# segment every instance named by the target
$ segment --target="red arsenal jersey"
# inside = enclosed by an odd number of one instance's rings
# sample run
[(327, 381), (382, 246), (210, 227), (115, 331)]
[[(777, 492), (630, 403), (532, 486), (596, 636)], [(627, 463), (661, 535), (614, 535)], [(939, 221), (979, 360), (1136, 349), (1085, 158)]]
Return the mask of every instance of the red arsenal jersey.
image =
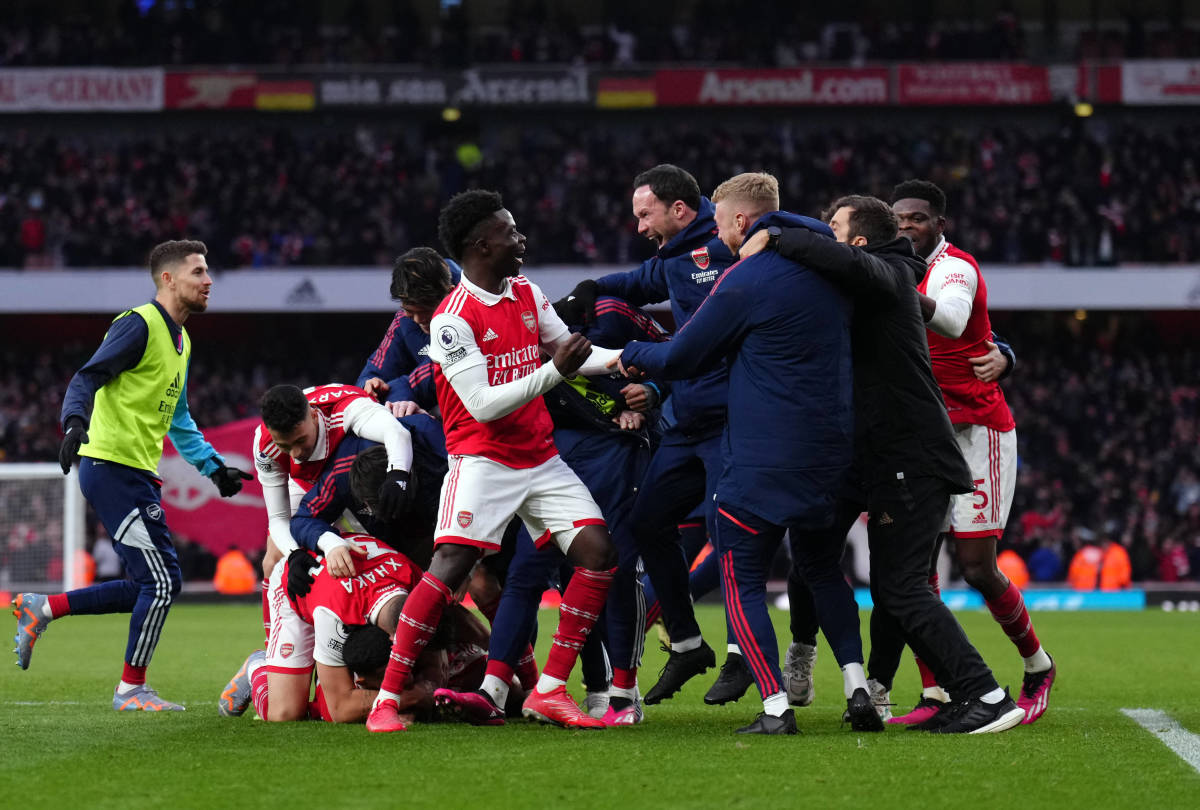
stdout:
[(1002, 432), (1014, 429), (1015, 423), (998, 382), (983, 382), (976, 377), (968, 358), (984, 355), (989, 351), (986, 344), (991, 338), (992, 332), (987, 306), (987, 288), (976, 261), (971, 255), (944, 241), (927, 260), (927, 273), (918, 286), (921, 293), (935, 297), (937, 290), (926, 290), (933, 276), (941, 288), (953, 284), (965, 284), (972, 273), (976, 280), (972, 309), (965, 330), (959, 338), (951, 339), (927, 329), (927, 334), (934, 375), (941, 390), (952, 424), (979, 424)]
[(323, 564), (317, 569), (311, 591), (305, 596), (290, 600), (298, 615), (308, 623), (314, 623), (314, 611), (321, 608), (329, 610), (345, 625), (359, 625), (369, 623), (371, 612), (383, 597), (398, 593), (410, 593), (424, 573), (404, 555), (365, 535), (349, 535), (346, 539), (367, 547), (366, 557), (355, 556), (356, 575), (352, 577), (338, 578), (331, 576)]
[(318, 413), (318, 434), (317, 445), (310, 460), (298, 462), (280, 450), (271, 437), (264, 423), (256, 429), (255, 444), (255, 460), (262, 481), (263, 474), (281, 472), (307, 490), (320, 474), (326, 462), (334, 453), (347, 432), (343, 424), (345, 408), (356, 400), (364, 399), (370, 402), (375, 402), (365, 391), (353, 386), (337, 384), (331, 384), (306, 389), (305, 395), (313, 409)]
[(513, 468), (524, 469), (539, 466), (558, 453), (552, 439), (553, 425), (542, 397), (537, 397), (505, 416), (486, 423), (477, 421), (465, 407), (442, 370), (477, 352), (483, 354), (489, 386), (501, 385), (533, 374), (542, 364), (540, 353), (540, 313), (551, 305), (539, 289), (522, 276), (516, 276), (502, 295), (493, 297), (473, 285), (460, 282), (438, 308), (433, 317), (444, 316), (431, 336), (430, 356), (434, 361), (434, 377), (438, 400), (445, 427), (447, 449), (450, 454), (481, 456)]

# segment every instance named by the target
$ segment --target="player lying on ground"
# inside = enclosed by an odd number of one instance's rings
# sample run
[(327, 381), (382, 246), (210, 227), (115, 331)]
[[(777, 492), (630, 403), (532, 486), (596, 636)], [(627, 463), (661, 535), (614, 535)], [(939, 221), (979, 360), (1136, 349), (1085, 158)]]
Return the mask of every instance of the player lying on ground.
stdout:
[[(372, 647), (377, 647), (376, 632), (393, 635), (405, 599), (422, 572), (405, 557), (364, 534), (346, 538), (364, 551), (364, 556), (355, 558), (355, 575), (335, 578), (324, 565), (318, 566), (308, 594), (288, 593), (289, 569), (302, 561), (280, 561), (271, 576), (272, 633), (268, 649), (253, 651), (222, 692), (218, 705), (221, 715), (238, 716), (253, 702), (260, 717), (271, 722), (300, 720), (310, 716), (310, 686), (314, 662), (319, 683), (316, 714), (334, 722), (363, 722), (377, 692), (356, 684), (350, 664), (365, 671), (370, 667)], [(410, 717), (428, 717), (433, 705), (433, 690), (446, 686), (467, 688), (480, 682), (487, 632), (466, 610), (454, 609), (444, 615), (445, 628), (418, 663), (412, 684), (400, 698), (400, 711)], [(363, 630), (363, 624), (378, 632)]]

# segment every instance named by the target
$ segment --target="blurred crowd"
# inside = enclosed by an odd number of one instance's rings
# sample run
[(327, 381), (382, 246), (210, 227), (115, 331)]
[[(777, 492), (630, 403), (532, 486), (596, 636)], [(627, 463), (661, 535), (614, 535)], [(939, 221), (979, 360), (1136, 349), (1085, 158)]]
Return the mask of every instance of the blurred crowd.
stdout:
[(175, 237), (202, 238), (210, 247), (210, 263), (219, 268), (385, 264), (410, 245), (436, 243), (436, 214), (449, 196), (470, 186), (500, 189), (528, 240), (531, 263), (625, 263), (646, 257), (650, 245), (637, 235), (629, 209), (630, 181), (638, 171), (660, 162), (673, 162), (694, 171), (706, 191), (741, 170), (765, 169), (779, 176), (786, 209), (814, 215), (841, 194), (868, 192), (886, 198), (895, 182), (911, 177), (931, 178), (947, 190), (956, 238), (986, 263), (1045, 262), (1073, 266), (1200, 261), (1200, 170), (1193, 144), (1200, 142), (1200, 125), (1075, 120), (1039, 131), (1016, 124), (974, 128), (927, 123), (897, 131), (860, 126), (801, 127), (796, 121), (770, 122), (712, 118), (704, 128), (680, 121), (597, 128), (582, 120), (529, 125), (499, 122), (482, 127), (470, 123), (423, 133), (364, 123), (317, 131), (228, 127), (209, 131), (52, 135), (13, 130), (0, 133), (0, 267), (141, 266), (151, 245)]
[[(1128, 551), (1134, 581), (1200, 580), (1200, 358), (1193, 328), (1170, 323), (1167, 315), (1097, 314), (1084, 318), (1058, 313), (996, 313), (994, 326), (1015, 345), (1019, 363), (1004, 387), (1018, 424), (1019, 466), (1016, 497), (1002, 546), (1021, 554), (1034, 581), (1063, 581), (1074, 553), (1084, 545), (1122, 544)], [(267, 387), (281, 381), (316, 382), (353, 379), (373, 344), (368, 329), (346, 317), (341, 328), (323, 323), (324, 352), (265, 342), (253, 356), (225, 350), (221, 341), (234, 339), (224, 327), (198, 340), (188, 391), (190, 409), (202, 427), (256, 415), (256, 401)], [(95, 346), (76, 344), (38, 355), (6, 351), (0, 358), (0, 461), (50, 461), (56, 458), (61, 435), (57, 422), (63, 392), (73, 371)], [(31, 548), (26, 535), (37, 528), (27, 521), (6, 539), (8, 551)]]
[(357, 2), (325, 4), (311, 0), (266, 0), (252, 4), (227, 0), (107, 0), (88, 5), (15, 0), (0, 17), (0, 65), (248, 65), (413, 64), (448, 68), (481, 63), (550, 64), (579, 63), (618, 67), (670, 63), (723, 62), (785, 67), (802, 63), (914, 59), (1024, 59), (1051, 60), (1194, 57), (1200, 54), (1198, 28), (1182, 18), (1158, 20), (1130, 4), (1122, 4), (1120, 18), (1065, 20), (1054, 7), (1032, 20), (1023, 20), (1005, 3), (997, 12), (939, 18), (931, 5), (901, 11), (874, 11), (767, 0), (756, 2), (753, 15), (714, 0), (662, 3), (651, 6), (621, 0), (582, 7), (575, 3), (532, 0), (504, 4), (503, 9), (467, 8), (460, 2)]

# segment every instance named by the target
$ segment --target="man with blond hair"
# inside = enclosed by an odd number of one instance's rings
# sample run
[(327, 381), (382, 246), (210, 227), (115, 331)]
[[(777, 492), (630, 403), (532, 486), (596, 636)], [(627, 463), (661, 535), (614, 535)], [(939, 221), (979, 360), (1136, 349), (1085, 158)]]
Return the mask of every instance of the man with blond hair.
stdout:
[[(852, 457), (852, 409), (849, 329), (850, 307), (846, 299), (818, 275), (769, 251), (733, 265), (719, 280), (708, 297), (671, 342), (657, 345), (635, 342), (626, 347), (620, 361), (625, 372), (642, 371), (672, 379), (689, 378), (730, 358), (728, 421), (722, 437), (723, 468), (715, 490), (715, 540), (721, 568), (728, 623), (763, 697), (764, 711), (740, 733), (796, 734), (794, 714), (788, 706), (778, 661), (778, 648), (766, 605), (766, 580), (769, 564), (786, 529), (820, 528), (832, 524), (835, 492)], [(735, 254), (747, 236), (763, 228), (806, 227), (832, 238), (828, 227), (815, 220), (779, 211), (778, 183), (769, 173), (745, 173), (723, 182), (712, 195), (720, 240)]]

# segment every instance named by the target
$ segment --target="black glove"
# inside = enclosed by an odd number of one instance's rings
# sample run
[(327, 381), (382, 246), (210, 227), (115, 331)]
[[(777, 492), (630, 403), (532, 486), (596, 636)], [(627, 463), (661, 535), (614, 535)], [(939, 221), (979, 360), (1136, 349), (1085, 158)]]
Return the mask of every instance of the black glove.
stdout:
[(77, 416), (73, 416), (67, 419), (65, 435), (59, 450), (58, 459), (64, 474), (68, 474), (73, 463), (78, 462), (78, 452), (82, 443), (86, 443), (90, 440), (83, 419)]
[(386, 522), (395, 521), (407, 511), (411, 498), (411, 484), (409, 472), (399, 469), (394, 469), (388, 472), (379, 491), (375, 514), (379, 519)]
[(569, 295), (553, 304), (555, 310), (566, 324), (570, 326), (580, 326), (589, 325), (595, 321), (595, 304), (598, 293), (598, 284), (593, 280), (584, 280), (579, 283)]
[(293, 599), (305, 596), (310, 592), (315, 578), (311, 573), (311, 569), (317, 567), (318, 563), (310, 551), (304, 548), (298, 548), (289, 555), (287, 563), (288, 577), (287, 575), (286, 593)]
[(252, 479), (251, 475), (237, 468), (228, 467), (222, 463), (209, 477), (218, 488), (221, 497), (231, 497), (237, 494), (243, 487), (242, 481)]

